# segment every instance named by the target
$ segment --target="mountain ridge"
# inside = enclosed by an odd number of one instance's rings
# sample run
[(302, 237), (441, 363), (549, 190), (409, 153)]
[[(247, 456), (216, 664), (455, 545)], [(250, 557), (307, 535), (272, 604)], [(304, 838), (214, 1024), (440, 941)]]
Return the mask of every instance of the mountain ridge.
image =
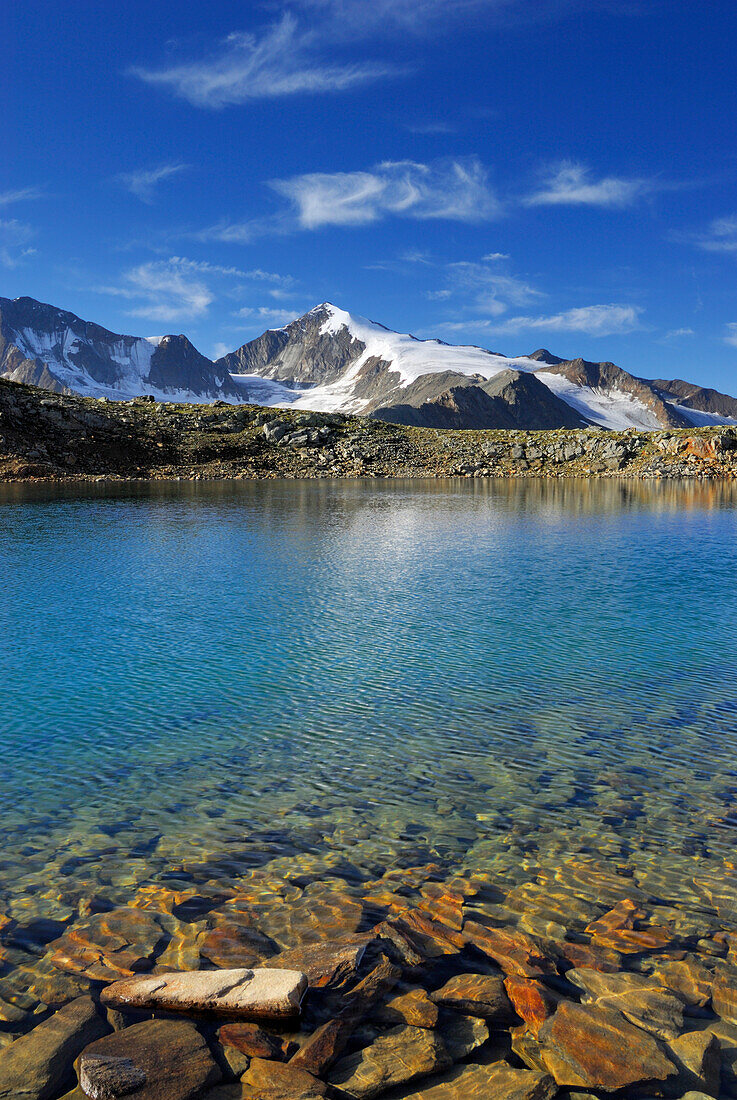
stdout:
[(146, 395), (165, 401), (252, 403), (322, 412), (339, 412), (425, 427), (549, 429), (591, 425), (620, 431), (632, 427), (646, 430), (737, 423), (737, 398), (679, 379), (643, 379), (606, 360), (564, 359), (541, 347), (527, 356), (508, 356), (474, 345), (458, 345), (402, 334), (325, 301), (281, 328), (270, 329), (213, 362), (199, 352), (184, 334), (145, 338), (114, 333), (72, 313), (28, 297), (0, 299), (0, 376), (58, 392), (121, 400)]

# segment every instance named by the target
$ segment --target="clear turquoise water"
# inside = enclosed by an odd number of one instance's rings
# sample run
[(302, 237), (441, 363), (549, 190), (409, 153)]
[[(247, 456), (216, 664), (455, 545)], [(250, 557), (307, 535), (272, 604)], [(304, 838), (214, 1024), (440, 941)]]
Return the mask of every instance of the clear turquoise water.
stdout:
[(571, 852), (617, 859), (664, 877), (663, 895), (676, 897), (696, 868), (716, 867), (734, 850), (737, 728), (737, 494), (725, 487), (461, 482), (274, 482), (53, 490), (9, 487), (0, 491), (1, 604), (0, 909), (55, 914), (86, 889), (123, 901), (140, 885), (206, 870), (210, 878), (294, 859), (357, 884), (386, 870), (434, 859), (447, 866), (486, 866), (522, 878), (521, 866), (554, 864)]

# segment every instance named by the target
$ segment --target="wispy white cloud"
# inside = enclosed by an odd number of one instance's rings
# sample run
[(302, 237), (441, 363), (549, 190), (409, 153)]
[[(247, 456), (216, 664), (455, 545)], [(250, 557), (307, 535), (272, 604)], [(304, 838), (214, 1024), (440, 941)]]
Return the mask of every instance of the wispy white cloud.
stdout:
[(486, 169), (475, 157), (464, 160), (439, 161), (429, 165), (407, 161), (382, 163), (367, 171), (328, 173), (313, 173), (272, 181), (271, 186), (292, 203), (298, 225), (306, 230), (325, 226), (358, 226), (378, 221), (390, 215), (422, 219), (441, 219), (474, 222), (486, 221), (501, 215), (501, 205), (491, 189)]
[(481, 311), (489, 317), (499, 317), (513, 307), (522, 308), (544, 296), (526, 280), (503, 270), (496, 258), (488, 262), (461, 261), (447, 264), (445, 268), (446, 288), (432, 292), (435, 300), (458, 298), (462, 308)]
[(591, 336), (609, 336), (629, 333), (640, 327), (641, 307), (617, 304), (604, 304), (573, 308), (553, 315), (512, 316), (503, 320), (487, 318), (470, 322), (448, 322), (443, 327), (453, 330), (471, 330), (480, 329), (500, 334), (513, 334), (542, 330), (552, 333), (579, 333)]
[(215, 295), (187, 261), (174, 257), (168, 260), (144, 263), (125, 272), (120, 285), (96, 287), (98, 292), (118, 296), (137, 304), (128, 311), (129, 315), (163, 323), (187, 321), (206, 315)]
[(0, 207), (2, 207), (24, 201), (35, 200), (42, 197), (43, 193), (40, 188), (34, 187), (25, 188), (0, 192)]
[(122, 173), (117, 176), (118, 181), (129, 191), (144, 202), (151, 205), (154, 201), (157, 185), (164, 180), (187, 169), (189, 166), (183, 163), (172, 163), (149, 169), (142, 169), (126, 173)]
[(0, 265), (11, 269), (19, 266), (25, 258), (35, 253), (36, 249), (28, 247), (35, 234), (33, 227), (15, 219), (0, 220)]
[(506, 260), (510, 259), (510, 255), (505, 253), (497, 252), (493, 252), (487, 254), (482, 257), (482, 260), (486, 262), (494, 262), (499, 261)]
[(523, 201), (527, 206), (560, 205), (584, 205), (611, 208), (628, 206), (655, 189), (654, 180), (617, 177), (595, 178), (586, 166), (572, 162), (563, 162), (551, 168), (545, 173), (540, 189), (527, 196)]
[(724, 338), (724, 341), (731, 346), (737, 347), (737, 323), (728, 323), (726, 326), (727, 334)]
[[(246, 291), (247, 285), (241, 281), (264, 285), (268, 294), (275, 297), (288, 293), (294, 282), (293, 277), (257, 268), (246, 269), (173, 255), (166, 259), (144, 263), (125, 271), (117, 285), (108, 285), (95, 288), (99, 293), (111, 294), (133, 303), (127, 314), (165, 323), (187, 321), (206, 315), (216, 296), (214, 286), (223, 297), (239, 299)], [(245, 308), (238, 316), (251, 316), (254, 311)], [(274, 317), (282, 315), (285, 311), (273, 310)]]
[(415, 123), (406, 123), (404, 128), (409, 132), (421, 136), (446, 135), (457, 133), (457, 127), (451, 123), (439, 120), (431, 120), (431, 121)]
[(253, 321), (254, 325), (263, 323), (267, 325), (283, 326), (296, 319), (299, 315), (296, 311), (290, 310), (277, 309), (270, 307), (263, 306), (261, 307), (243, 307), (234, 315), (240, 318)]
[(299, 93), (322, 93), (346, 90), (398, 72), (397, 66), (369, 61), (336, 63), (329, 41), (319, 28), (301, 23), (290, 13), (285, 13), (279, 21), (269, 26), (260, 35), (238, 31), (228, 36), (210, 56), (160, 69), (134, 67), (130, 72), (149, 84), (161, 87), (199, 107), (217, 109), (258, 99), (287, 96)]
[(333, 25), (337, 36), (356, 36), (377, 33), (393, 34), (398, 30), (414, 35), (447, 30), (449, 24), (481, 20), (498, 25), (527, 23), (545, 19), (557, 19), (579, 8), (596, 6), (600, 8), (625, 9), (626, 0), (370, 0), (294, 0), (306, 12), (322, 17)]
[(703, 250), (720, 253), (737, 253), (737, 214), (713, 219), (705, 233), (693, 236), (689, 239)]
[(666, 340), (672, 340), (695, 335), (695, 330), (689, 327), (682, 327), (667, 331), (663, 338)]

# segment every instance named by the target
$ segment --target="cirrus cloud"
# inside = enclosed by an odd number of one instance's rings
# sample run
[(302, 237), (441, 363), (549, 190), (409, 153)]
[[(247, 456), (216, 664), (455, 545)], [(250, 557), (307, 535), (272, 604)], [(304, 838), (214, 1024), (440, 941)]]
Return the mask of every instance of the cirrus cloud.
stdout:
[(145, 203), (150, 204), (154, 203), (156, 187), (162, 181), (187, 169), (188, 165), (181, 163), (163, 165), (152, 169), (142, 169), (120, 174), (117, 178), (120, 183), (135, 196)]
[(186, 61), (161, 69), (151, 69), (141, 66), (133, 67), (129, 72), (148, 84), (161, 87), (197, 107), (216, 109), (260, 99), (288, 96), (300, 93), (321, 93), (342, 91), (401, 71), (394, 65), (366, 61), (341, 63), (332, 60), (332, 51), (326, 51), (317, 29), (302, 25), (291, 13), (285, 13), (280, 21), (268, 27), (260, 34), (237, 32), (230, 34), (212, 54), (199, 60)]
[(439, 161), (429, 165), (410, 161), (384, 162), (366, 171), (326, 173), (310, 173), (271, 182), (271, 187), (291, 202), (299, 227), (313, 230), (323, 226), (359, 226), (378, 221), (390, 215), (418, 219), (440, 219), (473, 222), (488, 221), (500, 215), (502, 206), (490, 188), (487, 171), (476, 157), (459, 160)]
[(586, 166), (566, 160), (546, 172), (541, 188), (523, 199), (525, 205), (532, 206), (560, 205), (613, 207), (624, 207), (630, 205), (655, 188), (654, 181), (645, 179), (614, 177), (595, 178)]
[(129, 315), (163, 323), (186, 321), (205, 315), (215, 297), (208, 286), (188, 261), (177, 257), (164, 261), (153, 261), (141, 264), (124, 272), (120, 286), (101, 286), (96, 288), (99, 293), (109, 294), (127, 299), (136, 304), (128, 311)]
[(551, 315), (525, 316), (514, 316), (501, 321), (491, 318), (468, 322), (447, 322), (444, 327), (452, 330), (481, 329), (499, 334), (514, 334), (540, 330), (552, 333), (579, 333), (591, 336), (608, 336), (626, 334), (639, 328), (642, 309), (636, 306), (617, 304), (601, 304), (574, 308)]

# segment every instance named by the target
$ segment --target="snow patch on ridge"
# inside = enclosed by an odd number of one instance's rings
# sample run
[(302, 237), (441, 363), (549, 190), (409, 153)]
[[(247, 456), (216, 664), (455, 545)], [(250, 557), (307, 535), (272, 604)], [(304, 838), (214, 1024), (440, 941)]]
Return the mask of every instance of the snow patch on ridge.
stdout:
[(665, 401), (669, 406), (688, 420), (695, 426), (702, 427), (737, 424), (737, 418), (729, 417), (718, 414), (696, 409), (669, 401)]
[(632, 427), (647, 430), (655, 430), (663, 428), (655, 413), (642, 402), (629, 393), (615, 389), (605, 391), (579, 385), (560, 375), (550, 372), (540, 372), (535, 376), (559, 397), (575, 410), (581, 413), (596, 425), (614, 430), (622, 431)]

